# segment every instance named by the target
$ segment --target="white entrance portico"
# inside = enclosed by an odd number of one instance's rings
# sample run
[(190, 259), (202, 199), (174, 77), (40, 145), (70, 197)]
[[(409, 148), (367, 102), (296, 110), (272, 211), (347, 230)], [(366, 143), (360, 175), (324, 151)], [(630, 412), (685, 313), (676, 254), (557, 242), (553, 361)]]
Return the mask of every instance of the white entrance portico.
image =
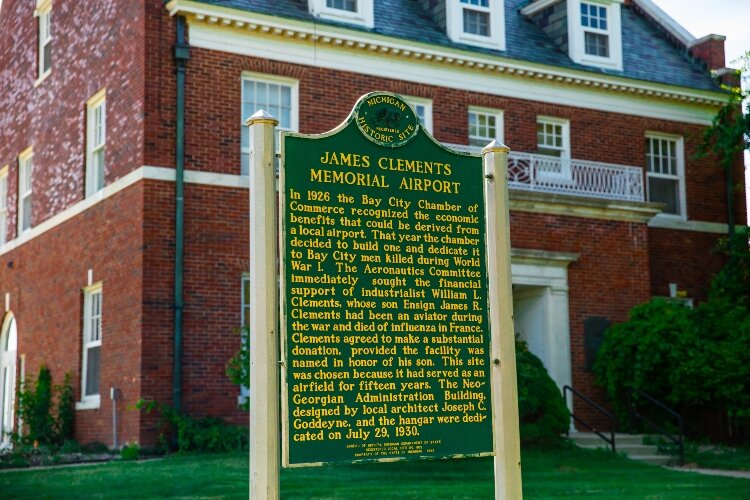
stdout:
[(551, 378), (562, 392), (563, 385), (572, 385), (572, 375), (568, 294), (568, 265), (578, 259), (578, 254), (521, 249), (512, 249), (512, 269), (514, 326), (516, 334), (527, 343), (530, 351), (541, 359)]
[(15, 392), (16, 380), (17, 334), (16, 322), (12, 313), (7, 313), (0, 329), (0, 449), (9, 447), (11, 443), (11, 434), (14, 429)]

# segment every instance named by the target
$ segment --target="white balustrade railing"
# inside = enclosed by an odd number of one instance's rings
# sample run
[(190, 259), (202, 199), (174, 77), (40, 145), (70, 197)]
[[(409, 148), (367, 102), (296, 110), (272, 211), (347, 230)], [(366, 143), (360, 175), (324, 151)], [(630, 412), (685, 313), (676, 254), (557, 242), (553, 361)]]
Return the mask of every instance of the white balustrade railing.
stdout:
[[(636, 167), (574, 159), (564, 159), (557, 157), (511, 151), (509, 155), (508, 170), (509, 189), (599, 198), (603, 199), (641, 202), (645, 200), (642, 168)], [(464, 152), (479, 153), (481, 148), (467, 145), (445, 144), (448, 148)]]

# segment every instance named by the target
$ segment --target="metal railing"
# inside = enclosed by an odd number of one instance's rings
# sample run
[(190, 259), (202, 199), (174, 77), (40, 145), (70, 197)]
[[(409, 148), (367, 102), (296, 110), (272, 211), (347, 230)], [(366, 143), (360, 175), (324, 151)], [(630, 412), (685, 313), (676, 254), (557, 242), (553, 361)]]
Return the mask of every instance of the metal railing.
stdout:
[[(630, 166), (574, 159), (567, 159), (551, 156), (511, 151), (509, 155), (508, 170), (508, 183), (510, 189), (557, 194), (580, 196), (611, 200), (645, 202), (645, 194), (642, 168)], [(479, 153), (481, 148), (474, 146), (451, 144), (445, 143), (446, 147), (462, 152)]]
[[(609, 437), (602, 433), (598, 429), (571, 412), (571, 417), (577, 422), (583, 425), (589, 429), (603, 440), (610, 445), (612, 452), (616, 453), (615, 435), (614, 430), (616, 421), (614, 416), (609, 412), (599, 405), (581, 393), (566, 384), (563, 388), (563, 394), (566, 406), (568, 402), (568, 392), (570, 392), (572, 396), (576, 396), (603, 415), (609, 420)], [(570, 407), (573, 407), (572, 400)]]
[[(627, 404), (629, 414), (637, 418), (648, 425), (663, 437), (678, 447), (679, 454), (680, 466), (684, 465), (683, 424), (681, 415), (671, 408), (643, 391), (639, 389), (633, 389), (627, 396)], [(657, 408), (662, 410), (677, 421), (677, 434), (676, 436), (638, 411), (633, 401), (633, 394), (637, 394)]]

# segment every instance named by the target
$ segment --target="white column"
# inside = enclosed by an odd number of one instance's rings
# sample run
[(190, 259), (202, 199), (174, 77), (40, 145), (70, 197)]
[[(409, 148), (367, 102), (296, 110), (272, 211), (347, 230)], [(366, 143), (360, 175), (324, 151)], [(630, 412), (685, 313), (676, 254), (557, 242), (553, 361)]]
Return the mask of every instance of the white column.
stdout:
[(249, 216), (250, 224), (249, 266), (250, 276), (250, 299), (249, 324), (250, 346), (250, 452), (250, 498), (263, 499), (275, 500), (279, 498), (280, 445), (279, 430), (279, 336), (278, 328), (277, 249), (275, 173), (274, 160), (275, 154), (274, 139), (277, 120), (261, 109), (245, 122), (250, 128), (252, 148), (250, 170)]
[(507, 164), (509, 148), (494, 141), (482, 150), (483, 161), (485, 202), (487, 229), (487, 267), (489, 292), (492, 370), (491, 374), (494, 448), (495, 499), (522, 499), (517, 380), (515, 358), (515, 348), (511, 272), (511, 256), (508, 207)]

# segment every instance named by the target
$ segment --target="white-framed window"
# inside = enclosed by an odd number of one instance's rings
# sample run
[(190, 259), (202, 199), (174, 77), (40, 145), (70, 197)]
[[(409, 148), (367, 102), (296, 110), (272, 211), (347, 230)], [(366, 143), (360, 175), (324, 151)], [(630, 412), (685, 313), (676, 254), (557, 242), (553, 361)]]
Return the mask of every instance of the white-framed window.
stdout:
[(468, 133), (469, 145), (474, 147), (483, 148), (494, 140), (503, 143), (504, 139), (504, 128), (503, 111), (494, 109), (474, 107), (470, 107), (468, 111)]
[(84, 288), (82, 347), (81, 394), (81, 402), (77, 405), (77, 409), (98, 408), (100, 404), (100, 381), (103, 307), (103, 292), (102, 283)]
[(505, 51), (504, 0), (446, 0), (446, 20), (447, 34), (453, 41)]
[(405, 101), (410, 104), (423, 127), (432, 134), (433, 132), (432, 107), (432, 99), (414, 97), (408, 96), (404, 96)]
[(18, 235), (32, 228), (32, 223), (33, 167), (33, 151), (31, 147), (20, 154), (18, 158), (19, 173), (18, 176)]
[(8, 174), (9, 168), (7, 165), (0, 169), (0, 247), (7, 242), (8, 216), (9, 211), (7, 202), (8, 198)]
[(86, 115), (86, 166), (85, 193), (87, 198), (104, 187), (105, 165), (106, 121), (106, 89), (102, 89), (87, 101)]
[(569, 120), (545, 116), (537, 116), (537, 154), (552, 157), (547, 160), (543, 159), (537, 162), (537, 177), (542, 180), (551, 179), (570, 178), (571, 174), (570, 167), (570, 130)]
[[(241, 341), (243, 345), (249, 342), (249, 336), (245, 328), (249, 323), (250, 301), (250, 278), (248, 274), (243, 274), (241, 281), (241, 318), (242, 336)], [(249, 387), (243, 386), (240, 387), (240, 394), (238, 397), (238, 404), (243, 404), (249, 396), (250, 391)]]
[(374, 0), (308, 0), (309, 12), (324, 19), (357, 25), (369, 28), (374, 28)]
[(568, 35), (569, 55), (574, 62), (587, 65), (613, 69), (622, 70), (622, 46), (621, 5), (624, 0), (568, 0)]
[(684, 170), (684, 147), (683, 138), (679, 136), (657, 133), (647, 133), (645, 138), (646, 146), (647, 197), (649, 202), (664, 203), (663, 214), (682, 218), (686, 217)]
[[(241, 103), (241, 174), (246, 176), (249, 172), (251, 141), (249, 127), (245, 125), (245, 121), (257, 111), (263, 109), (279, 121), (276, 131), (298, 131), (298, 80), (254, 73), (244, 73), (242, 77)], [(278, 135), (277, 137), (277, 150), (278, 148)]]
[(35, 12), (38, 23), (38, 82), (44, 79), (51, 71), (51, 54), (52, 44), (51, 21), (51, 10), (52, 4), (51, 0), (38, 0)]

